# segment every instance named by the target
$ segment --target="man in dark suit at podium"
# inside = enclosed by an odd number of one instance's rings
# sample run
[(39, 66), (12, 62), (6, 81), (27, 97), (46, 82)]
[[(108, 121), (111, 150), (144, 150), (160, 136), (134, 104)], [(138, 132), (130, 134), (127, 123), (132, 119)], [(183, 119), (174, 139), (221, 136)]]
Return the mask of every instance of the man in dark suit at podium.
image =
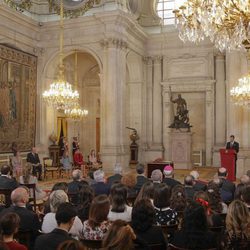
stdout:
[(226, 147), (226, 149), (231, 149), (235, 150), (235, 176), (236, 174), (236, 167), (237, 155), (239, 151), (239, 143), (234, 140), (235, 138), (235, 136), (233, 135), (230, 136), (230, 140), (231, 141), (227, 142)]

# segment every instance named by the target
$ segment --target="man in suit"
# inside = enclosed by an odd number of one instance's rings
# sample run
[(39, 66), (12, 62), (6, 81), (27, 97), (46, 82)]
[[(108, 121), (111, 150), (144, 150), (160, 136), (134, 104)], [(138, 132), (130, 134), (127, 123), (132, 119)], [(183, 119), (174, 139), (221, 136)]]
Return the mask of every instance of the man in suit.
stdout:
[(230, 140), (231, 141), (227, 142), (226, 147), (226, 149), (231, 149), (235, 150), (235, 176), (236, 174), (236, 167), (237, 155), (239, 151), (239, 143), (235, 141), (235, 136), (233, 135), (230, 136)]
[[(229, 202), (233, 200), (236, 187), (235, 189), (235, 184), (227, 179), (228, 174), (226, 169), (222, 167), (218, 169), (218, 177), (221, 181), (221, 192), (222, 200), (225, 202)], [(222, 194), (223, 192), (231, 194), (230, 195), (230, 197), (226, 199), (224, 199)]]
[(6, 208), (1, 212), (0, 217), (4, 216), (5, 213), (9, 212), (13, 212), (17, 214), (20, 218), (19, 230), (22, 231), (30, 231), (32, 235), (31, 238), (31, 242), (35, 242), (34, 241), (36, 237), (39, 233), (40, 227), (40, 223), (37, 214), (27, 208), (26, 206), (29, 200), (29, 190), (26, 189), (28, 188), (23, 187), (19, 187), (12, 191), (11, 196), (12, 206), (8, 208)]
[(42, 170), (42, 165), (41, 165), (39, 157), (37, 152), (36, 147), (33, 147), (30, 153), (27, 154), (27, 162), (30, 162), (32, 164), (33, 168), (32, 172), (34, 173), (31, 173), (35, 176), (37, 176), (38, 173), (38, 180), (41, 180)]
[(170, 188), (171, 190), (174, 186), (178, 185), (180, 185), (182, 184), (178, 181), (174, 179), (174, 171), (172, 166), (168, 165), (167, 164), (164, 168), (163, 172), (164, 176), (164, 178), (162, 182), (167, 184)]
[(193, 198), (195, 191), (193, 187), (194, 183), (194, 180), (192, 176), (190, 175), (186, 175), (188, 176), (185, 176), (184, 180), (185, 192), (187, 199), (189, 199), (193, 200)]
[(112, 185), (112, 184), (116, 182), (116, 183), (121, 181), (122, 175), (122, 168), (120, 164), (118, 163), (119, 164), (115, 164), (114, 171), (114, 175), (111, 176), (107, 178), (107, 182), (111, 187)]
[(194, 185), (193, 187), (195, 191), (206, 191), (207, 187), (206, 182), (199, 180), (199, 175), (198, 171), (194, 170), (190, 172), (190, 174), (194, 179)]
[(6, 189), (15, 190), (13, 189), (17, 188), (18, 184), (15, 179), (13, 179), (10, 175), (10, 166), (6, 165), (3, 165), (1, 168), (0, 184), (0, 188), (2, 189)]
[(105, 182), (104, 173), (103, 171), (99, 169), (94, 172), (94, 181), (95, 179), (96, 183), (90, 186), (93, 188), (95, 195), (95, 196), (103, 194), (109, 195), (110, 191), (110, 186), (106, 183)]
[(69, 203), (64, 203), (60, 204), (56, 213), (56, 219), (58, 226), (59, 227), (55, 228), (52, 232), (39, 236), (36, 241), (35, 244), (34, 250), (53, 250), (58, 249), (58, 246), (63, 242), (68, 240), (72, 240), (72, 239), (68, 233), (72, 226), (74, 222), (75, 218), (77, 214), (75, 209), (73, 205)]
[(136, 184), (134, 188), (137, 192), (138, 193), (143, 185), (145, 183), (149, 181), (148, 178), (146, 178), (144, 174), (145, 170), (143, 169), (145, 169), (143, 164), (138, 164), (136, 167), (137, 176), (136, 179)]

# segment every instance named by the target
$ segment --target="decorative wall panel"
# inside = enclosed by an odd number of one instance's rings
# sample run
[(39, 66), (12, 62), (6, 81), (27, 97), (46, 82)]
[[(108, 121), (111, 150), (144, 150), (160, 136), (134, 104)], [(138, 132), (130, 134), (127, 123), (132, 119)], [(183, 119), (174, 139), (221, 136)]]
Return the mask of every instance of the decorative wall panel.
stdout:
[(36, 119), (35, 115), (36, 107), (36, 96), (37, 74), (37, 58), (34, 56), (12, 48), (8, 47), (4, 45), (0, 45), (0, 153), (11, 151), (11, 146), (12, 142), (16, 142), (19, 150), (24, 151), (29, 150), (34, 144), (35, 137)]

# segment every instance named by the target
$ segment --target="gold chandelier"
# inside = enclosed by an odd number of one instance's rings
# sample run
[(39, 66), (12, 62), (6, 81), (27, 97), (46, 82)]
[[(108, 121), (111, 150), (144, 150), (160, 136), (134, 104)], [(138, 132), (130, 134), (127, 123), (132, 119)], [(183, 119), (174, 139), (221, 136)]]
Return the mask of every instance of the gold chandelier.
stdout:
[(49, 90), (44, 91), (43, 96), (43, 98), (47, 104), (51, 105), (55, 108), (61, 110), (63, 110), (68, 109), (72, 107), (78, 102), (79, 98), (79, 94), (77, 90), (73, 91), (72, 86), (71, 84), (66, 81), (65, 80), (64, 72), (63, 57), (63, 24), (63, 0), (61, 0), (60, 3), (60, 40), (59, 69), (58, 80), (49, 85), (50, 86)]
[[(67, 118), (77, 121), (75, 120), (80, 120), (84, 117), (88, 115), (88, 110), (80, 108), (79, 102), (78, 102), (72, 107), (67, 109), (66, 108), (64, 112), (67, 117)], [(77, 88), (78, 85), (78, 79), (77, 74), (78, 64), (77, 55), (77, 51), (75, 51), (75, 64), (74, 75), (74, 79), (75, 83), (74, 83)]]
[(177, 20), (177, 25), (179, 32), (179, 36), (182, 41), (187, 42), (185, 41), (198, 42), (204, 40), (205, 37), (209, 37), (210, 39), (220, 51), (226, 50), (233, 50), (244, 49), (244, 43), (248, 40), (249, 32), (250, 10), (250, 4), (248, 0), (187, 0), (184, 4), (177, 9), (173, 11)]

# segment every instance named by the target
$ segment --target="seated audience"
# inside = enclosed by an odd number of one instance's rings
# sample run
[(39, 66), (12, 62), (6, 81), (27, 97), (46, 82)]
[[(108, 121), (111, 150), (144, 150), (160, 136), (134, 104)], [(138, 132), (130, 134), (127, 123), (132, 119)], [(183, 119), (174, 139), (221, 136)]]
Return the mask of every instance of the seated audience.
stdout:
[(18, 231), (20, 220), (19, 216), (15, 213), (6, 213), (5, 216), (1, 217), (0, 222), (0, 228), (1, 236), (2, 240), (9, 250), (28, 250), (27, 247), (21, 244), (14, 240), (14, 236)]
[(161, 227), (157, 226), (154, 225), (155, 221), (155, 213), (154, 208), (151, 202), (147, 199), (142, 199), (135, 204), (132, 211), (132, 218), (131, 225), (134, 230), (136, 237), (144, 241), (149, 245), (154, 244), (161, 244), (161, 250), (166, 249), (166, 242)]
[(205, 212), (202, 206), (197, 203), (190, 200), (185, 210), (184, 215), (183, 225), (180, 231), (176, 232), (173, 240), (172, 244), (176, 247), (187, 249), (200, 249), (198, 250), (213, 248), (217, 248), (217, 242), (216, 235), (208, 230), (207, 218), (206, 217)]
[(88, 157), (88, 158), (90, 165), (98, 165), (98, 162), (95, 151), (96, 150), (92, 149)]
[(180, 182), (174, 179), (174, 171), (172, 166), (170, 165), (166, 165), (164, 168), (163, 172), (164, 176), (164, 178), (162, 182), (167, 184), (170, 188), (171, 190), (174, 186), (182, 184)]
[[(57, 227), (56, 214), (57, 211), (59, 206), (63, 203), (69, 202), (68, 201), (68, 197), (66, 193), (64, 191), (60, 190), (56, 190), (51, 193), (49, 197), (50, 201), (50, 208), (51, 212), (46, 214), (43, 220), (42, 227), (43, 234), (44, 233), (49, 233), (51, 232)], [(83, 226), (81, 221), (76, 215), (75, 218), (73, 222), (73, 224), (69, 232), (72, 236), (79, 236), (79, 235), (82, 230)]]
[(71, 237), (69, 236), (69, 232), (74, 223), (74, 221), (76, 217), (76, 211), (73, 205), (69, 203), (61, 203), (58, 207), (57, 212), (56, 210), (55, 218), (57, 225), (53, 230), (52, 232), (39, 236), (36, 241), (34, 250), (56, 250), (62, 242), (69, 240), (71, 240)]
[(23, 168), (22, 163), (22, 159), (20, 155), (20, 151), (16, 151), (14, 154), (14, 155), (11, 159), (11, 164), (13, 168), (13, 177), (17, 178), (17, 180), (22, 173)]
[(248, 170), (246, 174), (248, 174), (246, 175), (250, 177), (250, 170)]
[(116, 165), (115, 163), (114, 171), (114, 175), (111, 176), (107, 178), (107, 182), (111, 187), (114, 182), (120, 182), (122, 177), (122, 169), (121, 165), (117, 163)]
[(183, 212), (186, 206), (186, 197), (185, 190), (184, 186), (180, 185), (177, 185), (173, 187), (171, 194), (170, 203), (170, 207), (176, 211), (179, 212)]
[(166, 225), (173, 224), (177, 223), (177, 214), (174, 210), (170, 208), (170, 189), (165, 183), (161, 183), (155, 188), (154, 195), (154, 207), (155, 211), (156, 223), (158, 225)]
[[(234, 198), (235, 188), (235, 184), (227, 179), (228, 174), (226, 169), (222, 167), (218, 169), (218, 177), (222, 182), (221, 186), (221, 190), (222, 200), (225, 202), (231, 202)], [(223, 195), (223, 191), (231, 195), (229, 196), (231, 197), (227, 197), (227, 195)]]
[(80, 148), (77, 148), (74, 154), (73, 158), (74, 162), (74, 166), (75, 165), (81, 169), (84, 163), (83, 155), (82, 154), (79, 149)]
[(84, 186), (82, 186), (79, 191), (79, 195), (78, 197), (79, 199), (77, 207), (77, 214), (78, 216), (81, 220), (83, 222), (89, 218), (89, 211), (91, 203), (94, 197), (94, 192), (92, 188), (90, 186), (86, 185)]
[(214, 210), (211, 209), (209, 202), (209, 198), (207, 193), (203, 191), (197, 191), (194, 196), (194, 201), (203, 206), (205, 213), (207, 217), (208, 226), (211, 227), (218, 227), (223, 226), (223, 223), (222, 218), (218, 212)]
[(136, 182), (136, 180), (135, 175), (131, 174), (128, 173), (128, 174), (123, 175), (122, 180), (121, 178), (121, 183), (126, 186), (128, 191), (127, 198), (135, 198), (137, 196), (137, 192), (135, 188), (134, 189)]
[(242, 192), (241, 198), (242, 200), (245, 204), (249, 210), (250, 212), (250, 186), (245, 186)]
[(115, 220), (112, 224), (102, 243), (103, 248), (101, 249), (106, 250), (130, 250), (135, 249), (135, 244), (137, 245), (136, 249), (145, 249), (143, 250), (148, 249), (148, 247), (137, 239), (135, 234), (132, 228), (125, 221), (119, 220)]
[(94, 174), (95, 170), (91, 169), (90, 169), (87, 174), (87, 177), (85, 179), (91, 187), (93, 184), (96, 184), (96, 181), (94, 179)]
[(137, 193), (139, 192), (142, 187), (144, 183), (149, 181), (148, 178), (146, 178), (144, 174), (145, 170), (145, 168), (143, 164), (138, 164), (136, 167), (137, 176), (136, 177), (136, 182), (135, 187), (134, 187)]
[(69, 157), (69, 153), (68, 150), (64, 150), (62, 157), (60, 161), (62, 165), (62, 168), (66, 173), (68, 177), (72, 168), (72, 164)]
[[(27, 163), (25, 166), (22, 177), (21, 175), (19, 179), (20, 184), (36, 184), (35, 192), (36, 194), (36, 198), (37, 200), (41, 200), (45, 198), (47, 196), (46, 192), (45, 192), (39, 188), (38, 184), (37, 177), (36, 177), (32, 175), (31, 176), (32, 166), (30, 163)], [(30, 194), (32, 198), (33, 192), (30, 192)]]
[(148, 199), (151, 203), (153, 206), (153, 201), (155, 188), (153, 183), (149, 181), (145, 183), (144, 183), (135, 201), (135, 204), (141, 200), (142, 199)]
[(109, 222), (107, 217), (109, 212), (110, 207), (110, 203), (108, 197), (105, 195), (100, 195), (96, 197), (95, 197), (92, 202), (90, 208), (89, 215), (89, 219), (83, 222), (83, 229), (81, 234), (81, 238), (83, 239), (90, 240), (102, 240), (109, 229), (110, 228), (111, 222)]
[(86, 250), (85, 248), (80, 241), (79, 241), (72, 239), (73, 240), (68, 240), (63, 242), (58, 246), (57, 250)]
[(240, 178), (240, 183), (244, 184), (245, 185), (250, 185), (250, 177), (247, 175), (242, 175)]
[(212, 212), (215, 213), (227, 213), (227, 205), (222, 201), (219, 187), (214, 181), (210, 181), (208, 184), (207, 189), (208, 201)]
[(241, 250), (245, 250), (250, 249), (250, 216), (249, 211), (243, 202), (238, 200), (233, 200), (229, 206), (226, 218), (226, 227), (227, 235), (224, 248), (226, 249)]
[(190, 175), (186, 175), (188, 176), (185, 176), (184, 180), (184, 184), (186, 197), (187, 199), (191, 199), (192, 201), (195, 191), (193, 187), (194, 185), (194, 180), (192, 176)]
[(126, 187), (122, 184), (120, 183), (116, 183), (118, 184), (114, 184), (111, 189), (110, 196), (111, 205), (110, 210), (108, 215), (108, 219), (111, 221), (114, 221), (119, 219), (128, 222), (132, 221), (131, 220), (132, 207), (128, 206), (127, 203), (127, 191)]
[(32, 174), (37, 177), (38, 174), (38, 180), (41, 180), (42, 178), (42, 165), (41, 165), (39, 157), (37, 151), (36, 147), (32, 147), (32, 148), (31, 152), (27, 154), (27, 160), (26, 158), (27, 162), (28, 162), (32, 164)]
[(194, 183), (193, 187), (195, 191), (206, 191), (207, 185), (205, 184), (208, 184), (203, 181), (199, 180), (199, 175), (198, 171), (194, 170), (190, 172), (190, 174), (193, 178), (194, 179)]
[(12, 178), (10, 174), (11, 171), (10, 166), (6, 165), (3, 165), (1, 168), (0, 184), (0, 188), (3, 189), (8, 189), (15, 190), (13, 189), (17, 188), (18, 184), (15, 179)]
[(155, 187), (157, 187), (159, 183), (160, 184), (162, 182), (163, 176), (161, 171), (162, 170), (156, 169), (152, 171), (151, 176), (151, 180), (153, 183)]
[(105, 183), (104, 173), (101, 169), (94, 171), (94, 180), (97, 182), (91, 186), (93, 189), (96, 196), (99, 195), (104, 194), (109, 195), (110, 190), (110, 186), (109, 185)]

